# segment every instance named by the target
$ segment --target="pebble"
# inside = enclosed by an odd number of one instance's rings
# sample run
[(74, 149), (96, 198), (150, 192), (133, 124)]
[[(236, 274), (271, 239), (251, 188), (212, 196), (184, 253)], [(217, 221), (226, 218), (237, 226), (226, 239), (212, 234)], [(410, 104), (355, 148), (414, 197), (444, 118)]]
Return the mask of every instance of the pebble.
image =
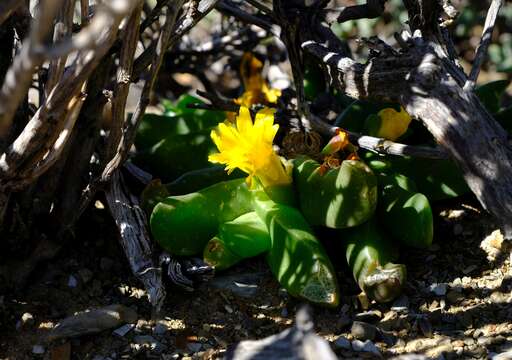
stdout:
[(408, 311), (409, 305), (409, 300), (407, 296), (403, 295), (398, 298), (398, 299), (394, 301), (391, 307), (391, 310), (398, 312), (401, 312)]
[(195, 353), (199, 352), (202, 348), (202, 344), (200, 343), (195, 342), (191, 342), (187, 344), (187, 349), (194, 353)]
[(164, 324), (162, 322), (158, 322), (155, 327), (154, 326), (153, 333), (156, 335), (163, 335), (168, 331), (168, 327)]
[(382, 320), (380, 321), (379, 326), (381, 329), (389, 331), (392, 330), (399, 328), (401, 323), (402, 323), (402, 319), (401, 319), (396, 311), (390, 311), (386, 313), (385, 314)]
[(180, 358), (180, 353), (175, 352), (171, 354), (162, 354), (162, 359), (165, 360), (176, 360)]
[(482, 346), (488, 346), (496, 344), (499, 344), (505, 341), (506, 340), (504, 336), (500, 335), (494, 336), (490, 335), (492, 336), (482, 336), (477, 339), (477, 343)]
[(20, 319), (16, 324), (16, 328), (17, 330), (21, 330), (24, 327), (31, 326), (33, 325), (35, 321), (33, 315), (27, 312), (23, 314), (22, 315)]
[(444, 343), (426, 351), (426, 355), (429, 357), (434, 358), (438, 358), (444, 354), (445, 353), (449, 353), (453, 352), (453, 348), (452, 344), (448, 342), (449, 343)]
[(21, 320), (24, 326), (25, 325), (33, 325), (35, 321), (33, 315), (30, 313), (27, 312), (22, 315)]
[(126, 324), (122, 326), (113, 331), (113, 334), (119, 336), (119, 337), (123, 337), (135, 327), (135, 325), (133, 324)]
[(444, 341), (444, 339), (442, 338), (426, 338), (420, 339), (422, 338), (418, 339), (415, 339), (408, 342), (405, 347), (406, 352), (422, 352), (430, 348), (434, 348)]
[(32, 349), (32, 353), (37, 355), (41, 355), (45, 353), (45, 348), (41, 345), (34, 345)]
[(151, 336), (149, 335), (138, 335), (133, 338), (134, 343), (140, 345), (144, 345), (149, 346), (150, 349), (154, 352), (158, 354), (162, 353), (167, 347), (161, 343)]
[(462, 278), (461, 281), (464, 286), (470, 285), (470, 284), (472, 280), (470, 277), (465, 276), (465, 277)]
[(499, 304), (505, 303), (509, 302), (510, 294), (506, 294), (502, 292), (498, 291), (493, 291), (490, 296), (490, 300), (492, 303)]
[(447, 285), (443, 283), (437, 284), (439, 283), (434, 283), (429, 286), (429, 290), (438, 296), (442, 296), (446, 295), (447, 291)]
[(67, 286), (71, 288), (76, 288), (78, 286), (78, 282), (76, 278), (72, 275), (70, 275), (68, 279)]
[(339, 336), (334, 342), (334, 346), (336, 349), (340, 349), (351, 350), (351, 345), (350, 341), (343, 336)]
[(462, 341), (464, 341), (464, 345), (469, 346), (473, 345), (475, 344), (475, 340), (473, 338), (467, 337)]
[(358, 321), (354, 321), (352, 326), (351, 329), (351, 333), (354, 338), (361, 340), (372, 340), (375, 338), (376, 332), (376, 327), (373, 325), (364, 322)]
[(380, 351), (378, 348), (372, 341), (368, 340), (364, 341), (364, 342), (360, 340), (353, 340), (352, 343), (352, 349), (357, 352), (367, 352), (372, 353), (378, 355), (380, 355)]
[(493, 360), (508, 360), (512, 359), (512, 351), (506, 351), (508, 352), (504, 352), (497, 354), (496, 354), (493, 356), (492, 357), (489, 353), (489, 357)]
[(394, 346), (397, 342), (398, 339), (397, 338), (393, 333), (393, 332), (388, 331), (380, 330), (378, 334), (381, 341), (385, 343), (386, 345), (390, 347)]
[(133, 339), (134, 342), (138, 344), (147, 344), (156, 343), (157, 341), (156, 339), (149, 335), (136, 335)]
[(207, 284), (217, 289), (223, 290), (227, 290), (238, 296), (246, 298), (253, 298), (257, 293), (259, 288), (258, 283), (260, 283), (263, 276), (263, 273), (248, 273), (244, 274), (239, 274), (226, 276), (216, 277)]
[(354, 318), (358, 321), (369, 322), (375, 322), (379, 321), (382, 317), (382, 312), (378, 310), (371, 310), (369, 311), (368, 311), (356, 314)]

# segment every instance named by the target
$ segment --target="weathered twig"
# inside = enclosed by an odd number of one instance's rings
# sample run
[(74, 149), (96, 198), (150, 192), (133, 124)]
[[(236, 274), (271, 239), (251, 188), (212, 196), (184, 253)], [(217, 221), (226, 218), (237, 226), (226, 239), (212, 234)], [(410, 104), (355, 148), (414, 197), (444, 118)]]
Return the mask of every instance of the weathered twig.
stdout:
[(258, 26), (270, 32), (275, 32), (276, 30), (272, 23), (264, 19), (260, 16), (254, 15), (249, 13), (242, 10), (239, 7), (231, 5), (229, 1), (225, 0), (220, 0), (216, 6), (217, 10), (232, 16), (246, 23), (253, 24)]
[(26, 94), (31, 84), (34, 71), (44, 60), (44, 56), (38, 51), (45, 37), (53, 27), (53, 19), (60, 7), (63, 0), (51, 0), (39, 3), (39, 15), (36, 19), (30, 32), (29, 38), (25, 40), (24, 44), (20, 53), (14, 60), (12, 65), (7, 73), (3, 84), (0, 90), (0, 152), (4, 148), (7, 135), (11, 127), (13, 117), (18, 106)]
[(326, 9), (322, 11), (322, 16), (326, 22), (330, 24), (336, 22), (340, 23), (345, 22), (351, 20), (356, 20), (365, 18), (369, 19), (374, 18), (381, 16), (384, 11), (384, 5), (387, 0), (369, 0), (364, 4), (345, 7), (338, 9)]
[(172, 6), (167, 7), (165, 11), (166, 21), (156, 42), (156, 51), (150, 68), (147, 74), (147, 79), (144, 84), (141, 97), (138, 102), (135, 110), (124, 130), (119, 142), (116, 153), (113, 157), (107, 164), (99, 180), (102, 182), (108, 181), (113, 172), (119, 167), (126, 158), (129, 150), (133, 143), (136, 130), (149, 102), (150, 92), (152, 90), (166, 51), (170, 37), (175, 26), (178, 14), (185, 0), (176, 1)]
[(264, 4), (262, 3), (258, 0), (247, 0), (247, 2), (262, 12), (267, 15), (272, 15), (272, 9), (268, 7)]
[[(75, 9), (75, 0), (64, 0), (63, 6), (60, 10), (59, 17), (56, 24), (55, 24), (53, 40), (55, 43), (61, 41), (66, 37), (70, 36), (72, 32), (74, 11)], [(44, 99), (40, 103), (44, 102), (55, 85), (59, 81), (63, 74), (67, 58), (67, 56), (60, 57), (62, 58), (55, 59), (50, 62), (47, 81), (44, 85)]]
[[(102, 58), (108, 51), (115, 40), (119, 24), (122, 20), (132, 10), (132, 6), (136, 5), (139, 0), (132, 0), (123, 2), (123, 6), (119, 6), (113, 11), (111, 7), (105, 6), (96, 14), (93, 20), (94, 24), (109, 24), (113, 27), (103, 28), (98, 37), (94, 39), (96, 45), (94, 50), (86, 50), (81, 52), (68, 71), (64, 74), (62, 79), (52, 90), (47, 100), (39, 109), (19, 136), (0, 157), (0, 174), (5, 179), (12, 177), (23, 163), (36, 152), (43, 148), (49, 148), (52, 144), (51, 134), (62, 125), (65, 119), (62, 115), (72, 98), (78, 95), (83, 84)], [(10, 82), (7, 77), (4, 86)], [(121, 10), (126, 11), (124, 14)]]
[(131, 76), (133, 68), (133, 62), (137, 45), (142, 8), (141, 3), (132, 14), (123, 30), (124, 34), (124, 40), (120, 52), (119, 66), (117, 71), (115, 88), (114, 89), (112, 104), (112, 121), (110, 126), (110, 130), (107, 147), (105, 151), (105, 158), (110, 159), (114, 156), (122, 136), (123, 125), (125, 118), (125, 111), (127, 98), (131, 81)]
[(196, 93), (201, 97), (205, 98), (211, 102), (211, 109), (223, 109), (223, 111), (235, 112), (239, 112), (240, 105), (231, 100), (221, 99), (217, 94), (213, 93), (205, 92), (206, 91), (197, 90)]
[[(363, 135), (353, 132), (348, 131), (350, 141), (362, 148), (368, 150), (381, 154), (385, 154), (401, 156), (409, 156), (421, 158), (436, 159), (448, 159), (448, 154), (443, 150), (438, 148), (434, 148), (423, 146), (413, 146), (394, 142), (386, 139)], [(325, 136), (334, 136), (339, 128), (328, 124), (314, 114), (311, 114), (309, 119), (312, 129)]]
[(140, 25), (140, 31), (141, 33), (146, 30), (149, 26), (155, 22), (161, 14), (162, 12), (163, 7), (168, 5), (167, 4), (171, 1), (169, 0), (158, 0), (155, 6)]
[(65, 120), (63, 124), (63, 128), (56, 132), (57, 137), (50, 149), (41, 148), (39, 155), (34, 157), (34, 160), (24, 167), (23, 171), (17, 174), (16, 177), (6, 184), (13, 190), (18, 190), (23, 189), (48, 170), (52, 165), (56, 163), (63, 151), (70, 137), (85, 99), (85, 94), (81, 93), (77, 98), (71, 100), (65, 115)]
[(165, 298), (165, 290), (162, 283), (161, 274), (161, 269), (157, 267), (152, 257), (153, 255), (152, 247), (147, 228), (148, 221), (144, 212), (140, 207), (137, 198), (130, 191), (126, 185), (120, 172), (116, 171), (112, 176), (112, 180), (110, 188), (106, 192), (106, 198), (113, 217), (119, 230), (121, 244), (128, 260), (133, 273), (144, 285), (150, 301), (153, 306), (158, 311), (161, 307)]
[(489, 8), (485, 22), (484, 28), (482, 34), (481, 40), (477, 48), (471, 71), (464, 87), (464, 91), (470, 91), (474, 89), (480, 70), (485, 58), (487, 57), (487, 51), (490, 44), (492, 40), (492, 35), (499, 11), (502, 5), (503, 1), (501, 0), (493, 0)]

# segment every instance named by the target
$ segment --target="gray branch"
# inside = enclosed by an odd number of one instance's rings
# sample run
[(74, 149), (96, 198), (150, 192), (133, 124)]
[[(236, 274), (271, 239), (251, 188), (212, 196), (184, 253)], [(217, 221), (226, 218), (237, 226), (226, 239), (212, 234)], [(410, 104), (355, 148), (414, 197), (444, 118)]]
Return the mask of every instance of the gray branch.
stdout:
[(106, 192), (106, 197), (109, 208), (119, 230), (120, 241), (133, 273), (144, 285), (147, 291), (150, 302), (157, 311), (161, 308), (166, 294), (161, 277), (161, 269), (157, 267), (152, 257), (153, 254), (151, 242), (147, 228), (148, 221), (144, 212), (140, 207), (138, 200), (130, 191), (126, 185), (120, 172), (117, 171), (113, 174), (110, 188)]
[(493, 0), (488, 11), (484, 27), (482, 34), (481, 40), (477, 48), (475, 57), (469, 77), (464, 87), (464, 90), (467, 91), (473, 90), (479, 75), (481, 67), (484, 61), (487, 56), (487, 51), (490, 44), (492, 40), (492, 36), (495, 25), (499, 11), (502, 5), (503, 0)]
[(353, 98), (398, 102), (413, 116), (420, 119), (438, 142), (459, 165), (469, 186), (484, 208), (493, 214), (501, 223), (507, 237), (512, 237), (512, 149), (506, 132), (485, 109), (473, 92), (464, 92), (451, 65), (436, 52), (436, 44), (418, 39), (412, 39), (411, 47), (406, 52), (395, 55), (386, 54), (369, 59), (364, 65), (332, 52), (327, 48), (313, 41), (304, 41), (302, 47), (315, 56), (329, 68), (333, 79), (333, 85)]

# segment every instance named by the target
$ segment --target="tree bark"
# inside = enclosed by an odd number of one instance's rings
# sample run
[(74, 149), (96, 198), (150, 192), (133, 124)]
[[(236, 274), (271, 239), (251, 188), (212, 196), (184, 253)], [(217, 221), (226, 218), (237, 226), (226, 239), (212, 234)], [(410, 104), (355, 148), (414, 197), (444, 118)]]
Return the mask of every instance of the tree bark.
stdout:
[(451, 61), (441, 53), (439, 44), (414, 38), (409, 43), (410, 47), (399, 53), (383, 46), (379, 52), (364, 65), (331, 51), (314, 41), (306, 40), (302, 43), (302, 47), (313, 54), (328, 66), (334, 86), (353, 98), (397, 102), (404, 106), (410, 115), (422, 121), (436, 140), (451, 156), (458, 164), (468, 185), (486, 210), (493, 214), (499, 222), (507, 238), (512, 238), (512, 149), (507, 133), (492, 117), (483, 106), (473, 91), (464, 91), (465, 78)]

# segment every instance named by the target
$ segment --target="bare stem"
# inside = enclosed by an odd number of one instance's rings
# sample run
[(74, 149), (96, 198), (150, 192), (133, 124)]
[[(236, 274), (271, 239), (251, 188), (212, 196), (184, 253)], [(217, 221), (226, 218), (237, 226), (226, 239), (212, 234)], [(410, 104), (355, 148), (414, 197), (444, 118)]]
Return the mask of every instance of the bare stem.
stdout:
[(498, 14), (503, 2), (502, 0), (492, 0), (491, 4), (488, 11), (484, 27), (482, 34), (481, 40), (477, 48), (475, 57), (471, 71), (467, 81), (464, 87), (464, 91), (469, 91), (473, 90), (476, 84), (481, 68), (485, 59), (487, 55), (487, 51), (492, 39), (492, 34), (494, 29)]

